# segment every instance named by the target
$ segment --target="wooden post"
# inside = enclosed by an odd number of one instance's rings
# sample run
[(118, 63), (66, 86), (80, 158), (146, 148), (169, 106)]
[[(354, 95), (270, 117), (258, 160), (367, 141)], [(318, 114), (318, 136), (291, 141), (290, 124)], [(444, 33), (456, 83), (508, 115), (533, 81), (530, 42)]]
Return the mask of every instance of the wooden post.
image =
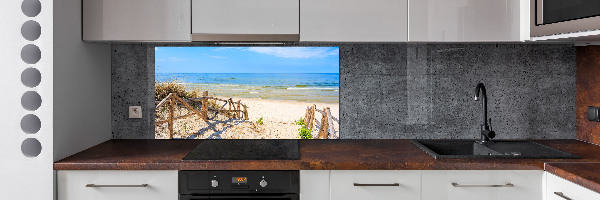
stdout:
[(247, 120), (249, 119), (247, 109), (245, 105), (244, 107), (244, 119)]
[(168, 121), (169, 137), (167, 138), (172, 139), (173, 137), (173, 131), (174, 121), (173, 123), (174, 115), (174, 103), (175, 103), (172, 98), (169, 98), (169, 117)]
[(314, 105), (309, 108), (309, 114), (308, 118), (310, 118), (306, 121), (307, 125), (310, 129), (312, 131), (314, 127), (315, 115), (315, 113), (316, 105)]
[(328, 124), (329, 129), (328, 130), (328, 135), (333, 136), (330, 138), (335, 139), (339, 138), (337, 137), (339, 136), (335, 135), (335, 127), (333, 121), (334, 123), (333, 116), (331, 114), (330, 108), (328, 107), (326, 108), (327, 118), (329, 123)]
[[(327, 113), (322, 113), (321, 124), (321, 126), (318, 134), (318, 138), (321, 139), (327, 139), (328, 133), (328, 128), (329, 124), (327, 115), (325, 114)], [(323, 111), (327, 110), (325, 109), (327, 108), (323, 108)]]
[(231, 108), (232, 104), (231, 106), (232, 102), (232, 100), (230, 97), (227, 101), (228, 106), (229, 104), (229, 109), (227, 113), (227, 116), (228, 118), (231, 117)]
[(237, 118), (241, 118), (241, 100), (238, 100), (237, 103), (238, 105), (236, 111), (237, 109)]
[(208, 91), (204, 91), (202, 94), (203, 100), (202, 98), (202, 103), (201, 110), (202, 118), (204, 121), (208, 121)]

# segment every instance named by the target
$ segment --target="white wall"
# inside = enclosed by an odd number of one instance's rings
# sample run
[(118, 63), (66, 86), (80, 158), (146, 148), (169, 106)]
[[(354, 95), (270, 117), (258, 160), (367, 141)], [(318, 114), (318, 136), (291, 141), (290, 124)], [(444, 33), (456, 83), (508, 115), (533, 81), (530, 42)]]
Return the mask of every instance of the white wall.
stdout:
[[(53, 195), (53, 172), (52, 168), (53, 160), (53, 81), (52, 71), (53, 55), (52, 47), (53, 43), (53, 23), (52, 19), (53, 9), (52, 1), (46, 0), (41, 0), (41, 11), (37, 16), (27, 17), (21, 10), (22, 0), (2, 0), (0, 4), (0, 50), (0, 140), (0, 199), (4, 200), (19, 199), (35, 199), (39, 200), (52, 199)], [(41, 27), (41, 37), (33, 41), (26, 40), (21, 34), (21, 25), (28, 20), (33, 20), (39, 23)], [(21, 72), (30, 67), (38, 69), (42, 75), (41, 83), (35, 87), (30, 88), (21, 83)], [(20, 124), (22, 117), (28, 114), (33, 114), (39, 117), (41, 123), (40, 130), (34, 134), (27, 134), (21, 129)], [(41, 59), (36, 64), (27, 64), (21, 58), (20, 54), (23, 47), (29, 44), (37, 45), (41, 51)], [(38, 109), (31, 111), (24, 109), (21, 104), (21, 97), (27, 91), (35, 91), (42, 97), (41, 105)], [(24, 140), (29, 138), (37, 140), (41, 143), (41, 153), (35, 157), (26, 157), (21, 151), (21, 145)]]
[(82, 42), (81, 11), (81, 0), (54, 0), (54, 121), (54, 162), (110, 139), (112, 135), (111, 130), (111, 57), (109, 44), (90, 43)]

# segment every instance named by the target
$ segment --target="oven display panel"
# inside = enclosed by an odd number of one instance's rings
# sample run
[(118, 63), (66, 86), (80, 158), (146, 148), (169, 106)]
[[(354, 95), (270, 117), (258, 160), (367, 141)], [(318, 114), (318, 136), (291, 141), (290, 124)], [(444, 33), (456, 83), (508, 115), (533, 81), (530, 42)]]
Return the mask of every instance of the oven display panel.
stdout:
[(247, 177), (232, 177), (232, 183), (235, 184), (246, 184), (247, 182)]

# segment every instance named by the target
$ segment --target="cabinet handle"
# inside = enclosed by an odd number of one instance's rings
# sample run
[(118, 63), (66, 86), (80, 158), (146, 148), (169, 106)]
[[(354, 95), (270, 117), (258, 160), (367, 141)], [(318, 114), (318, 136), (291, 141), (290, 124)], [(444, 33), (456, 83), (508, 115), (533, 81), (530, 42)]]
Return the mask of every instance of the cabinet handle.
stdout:
[(357, 183), (353, 183), (354, 186), (400, 186), (400, 184), (399, 183), (385, 184), (365, 184)]
[(561, 192), (554, 192), (554, 194), (566, 200), (572, 200), (572, 199), (566, 196)]
[(511, 183), (509, 183), (502, 185), (465, 185), (456, 183), (452, 183), (452, 186), (457, 187), (513, 187), (515, 186)]
[(86, 184), (86, 187), (147, 187), (148, 185), (148, 184), (132, 185), (102, 185), (90, 184)]

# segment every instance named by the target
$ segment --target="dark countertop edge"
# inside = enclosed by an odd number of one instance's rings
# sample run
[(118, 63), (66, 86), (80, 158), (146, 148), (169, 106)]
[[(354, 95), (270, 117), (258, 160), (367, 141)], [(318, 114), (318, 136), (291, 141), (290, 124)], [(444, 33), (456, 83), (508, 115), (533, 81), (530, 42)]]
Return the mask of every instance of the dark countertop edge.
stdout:
[[(412, 144), (410, 139), (375, 139), (371, 140), (338, 140), (334, 142), (350, 145), (354, 148), (373, 148), (369, 155), (376, 153), (390, 153), (390, 151), (381, 149), (395, 148), (389, 144), (395, 145), (399, 144), (408, 145), (395, 150), (404, 151), (412, 155), (398, 159), (385, 160), (385, 156), (400, 157), (404, 154), (395, 152), (391, 155), (381, 156), (384, 158), (366, 159), (338, 159), (334, 157), (334, 161), (328, 162), (329, 156), (318, 155), (318, 151), (307, 150), (302, 152), (309, 155), (305, 160), (268, 160), (262, 161), (240, 160), (233, 160), (183, 161), (175, 158), (183, 157), (186, 153), (198, 144), (198, 140), (177, 140), (173, 141), (149, 140), (110, 140), (58, 161), (53, 164), (54, 170), (221, 170), (225, 169), (230, 170), (543, 170), (545, 162), (561, 162), (565, 160), (523, 159), (492, 159), (488, 162), (484, 159), (443, 159), (435, 160)], [(144, 148), (149, 144), (156, 145), (156, 143), (165, 144), (166, 153), (161, 151), (157, 154), (139, 153), (148, 149), (133, 148), (129, 149), (128, 145), (141, 143)], [(551, 143), (560, 144), (574, 145), (585, 143), (577, 140), (547, 140)], [(135, 151), (131, 156), (147, 158), (143, 160), (128, 160), (126, 155), (120, 156), (112, 156), (116, 153), (124, 152)], [(306, 148), (319, 148), (323, 141), (310, 142), (300, 140), (305, 144), (310, 144)], [(387, 143), (386, 147), (381, 148), (379, 142)], [(342, 152), (349, 150), (341, 148), (334, 151)], [(600, 158), (588, 161), (600, 162)], [(585, 163), (588, 159), (579, 159)], [(272, 165), (265, 165), (265, 163), (272, 163)], [(161, 159), (166, 156), (170, 159)], [(151, 149), (157, 149), (153, 145)], [(347, 156), (350, 154), (338, 154), (343, 155)]]
[[(596, 165), (595, 168), (600, 170), (600, 162), (549, 162), (545, 163), (544, 170), (550, 173), (566, 180), (574, 183), (583, 187), (591, 190), (595, 192), (600, 193), (600, 182), (588, 179), (586, 175), (582, 174), (578, 174), (566, 169), (565, 169), (559, 165), (572, 165), (568, 167), (577, 168), (577, 165), (581, 166), (584, 165)], [(596, 172), (596, 173), (600, 174), (600, 171)]]

